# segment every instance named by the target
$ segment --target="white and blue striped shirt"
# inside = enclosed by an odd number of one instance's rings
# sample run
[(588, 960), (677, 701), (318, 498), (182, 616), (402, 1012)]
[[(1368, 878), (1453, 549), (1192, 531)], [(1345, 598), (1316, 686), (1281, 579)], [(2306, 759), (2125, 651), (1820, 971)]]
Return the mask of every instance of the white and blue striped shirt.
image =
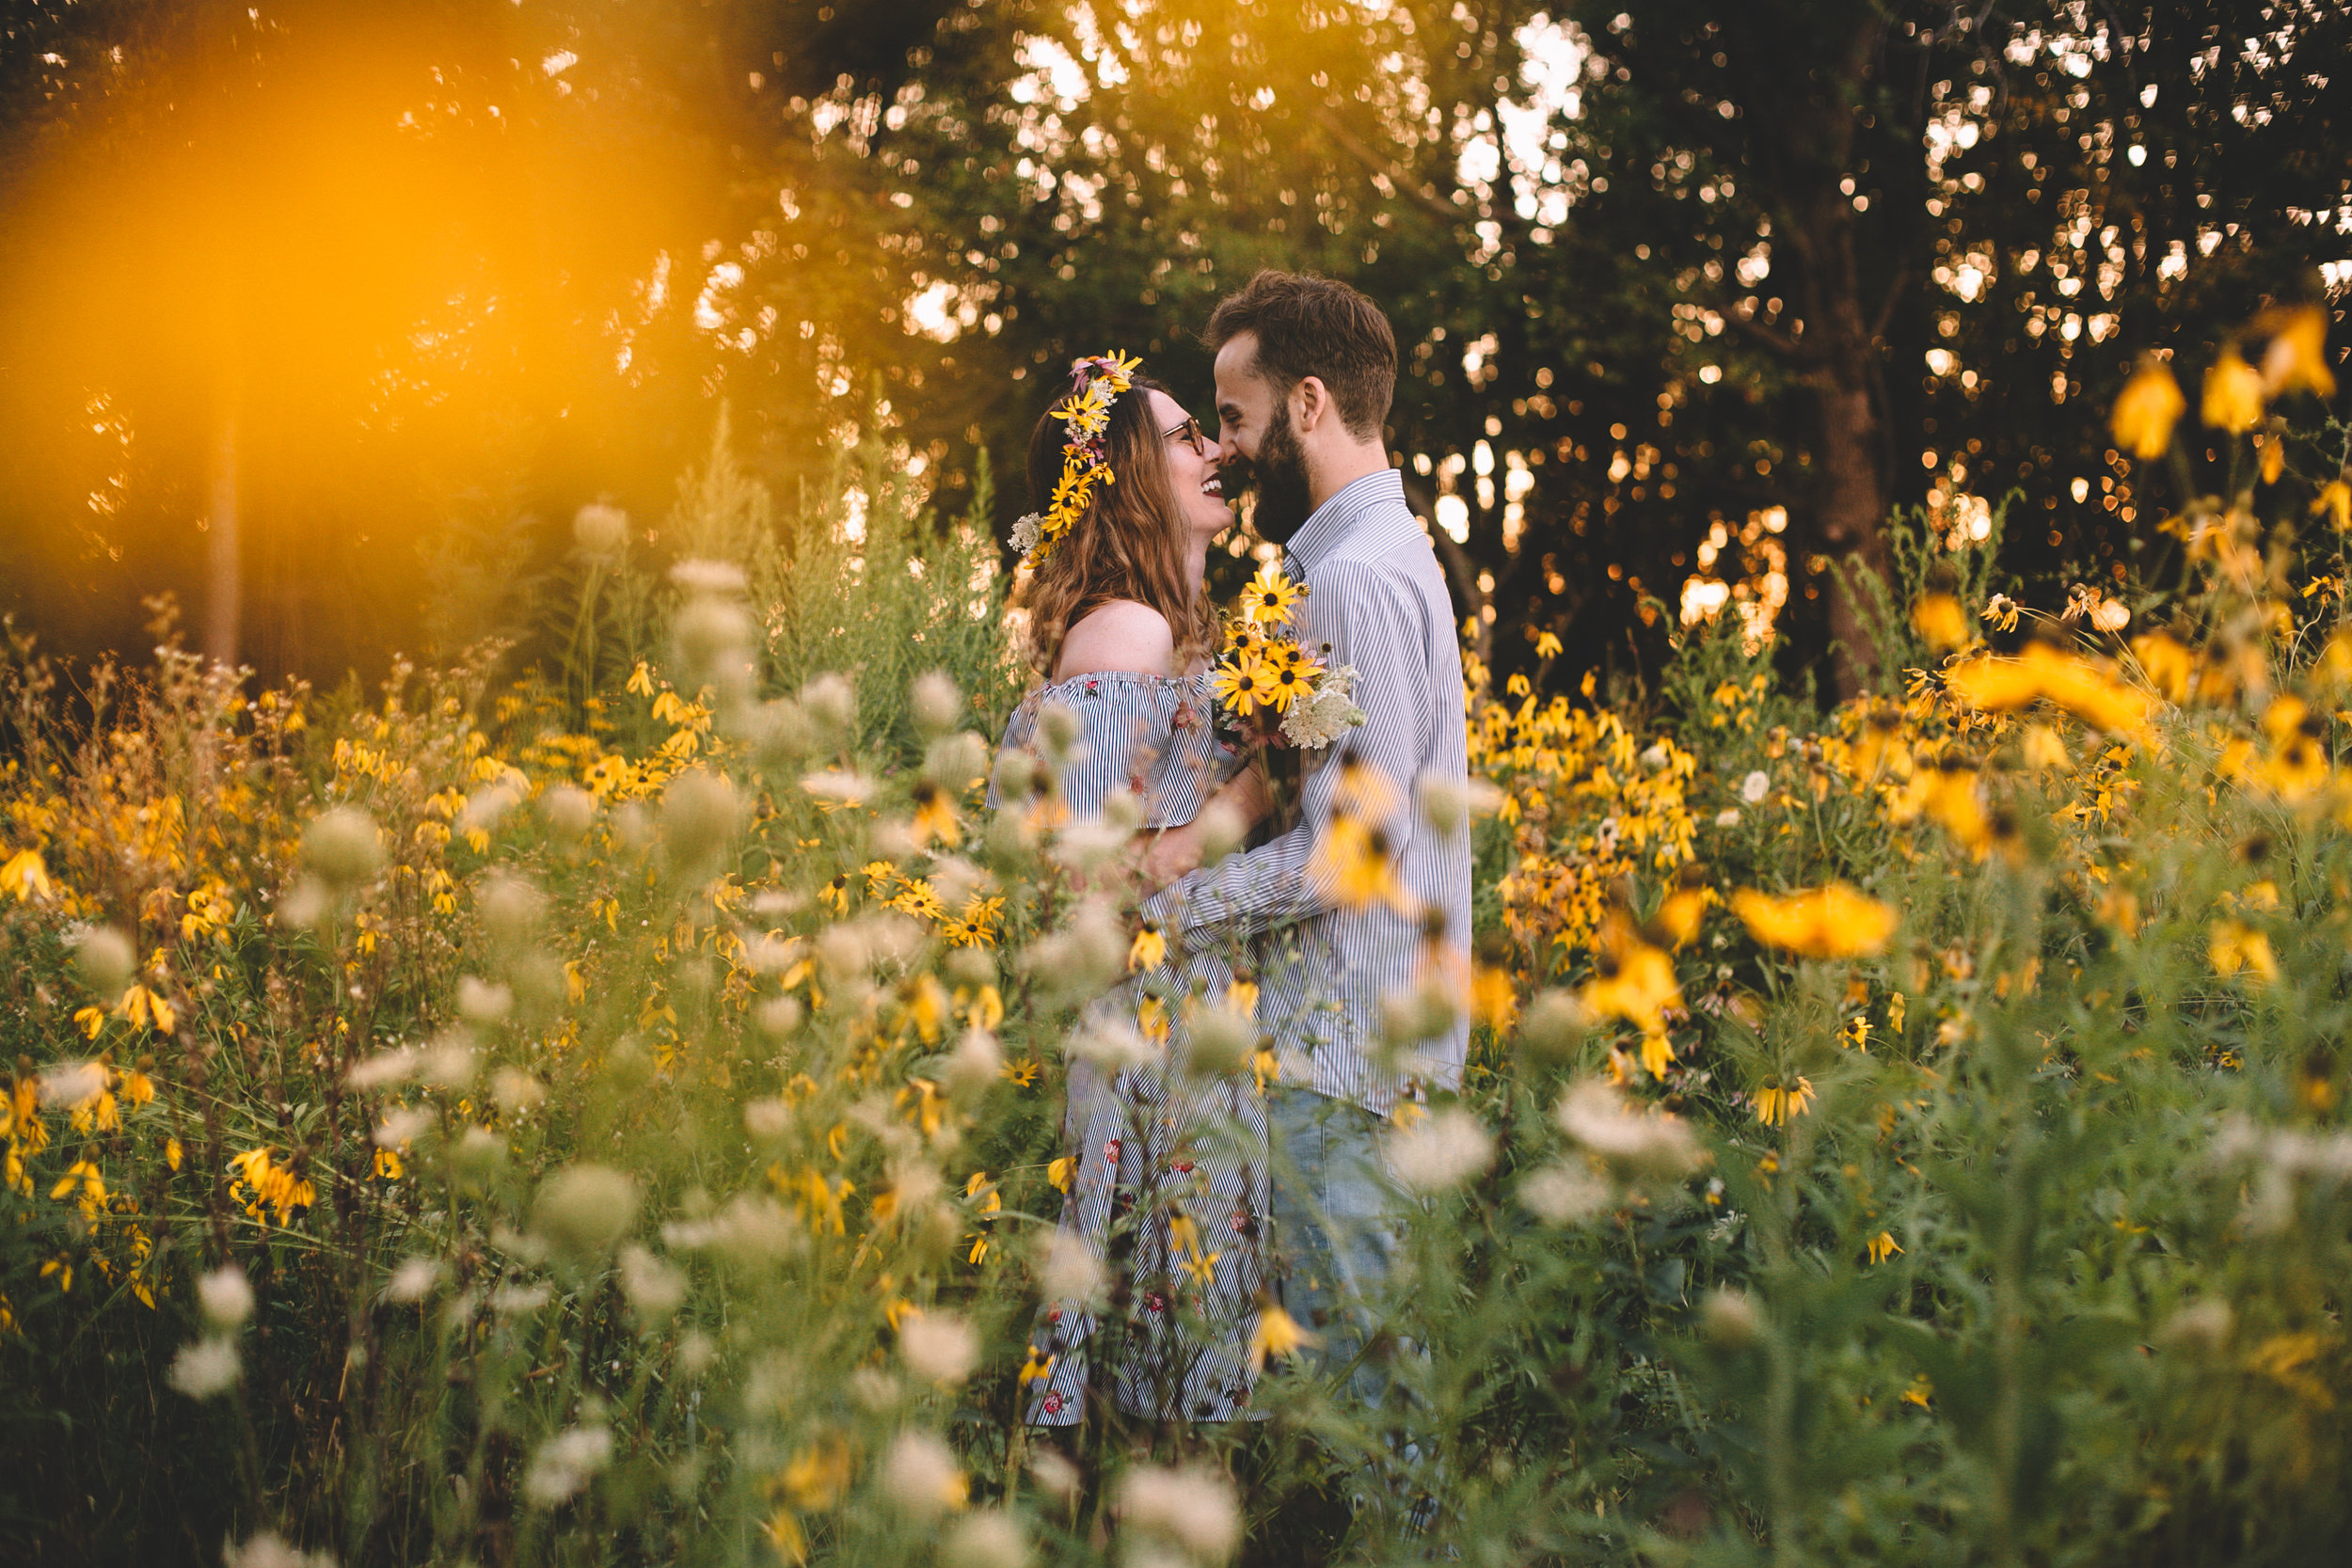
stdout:
[[(1470, 846), (1466, 819), (1436, 830), (1414, 805), (1421, 780), (1467, 784), (1467, 722), (1462, 666), (1447, 584), (1423, 527), (1406, 503), (1401, 476), (1392, 470), (1360, 477), (1317, 509), (1287, 548), (1289, 572), (1311, 588), (1296, 615), (1300, 643), (1359, 672), (1354, 694), (1366, 721), (1326, 750), (1305, 753), (1298, 824), (1268, 843), (1183, 879), (1146, 903), (1143, 915), (1187, 947), (1247, 940), (1261, 974), (1260, 1025), (1276, 1039), (1282, 1082), (1354, 1103), (1378, 1116), (1422, 1089), (1458, 1087), (1467, 1053), (1467, 1021), (1385, 1066), (1378, 1060), (1383, 1000), (1438, 977), (1459, 997), (1470, 932)], [(1327, 832), (1344, 755), (1375, 768), (1396, 786), (1383, 830), (1407, 909), (1345, 907), (1315, 848)]]

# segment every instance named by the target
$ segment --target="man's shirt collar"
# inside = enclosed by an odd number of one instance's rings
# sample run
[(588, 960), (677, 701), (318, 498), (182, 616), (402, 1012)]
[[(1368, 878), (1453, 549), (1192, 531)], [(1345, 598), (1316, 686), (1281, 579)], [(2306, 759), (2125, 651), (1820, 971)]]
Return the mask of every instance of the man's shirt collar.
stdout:
[(1357, 478), (1315, 510), (1286, 547), (1286, 552), (1298, 571), (1312, 570), (1384, 503), (1393, 502), (1415, 535), (1420, 531), (1406, 505), (1401, 472), (1391, 467)]

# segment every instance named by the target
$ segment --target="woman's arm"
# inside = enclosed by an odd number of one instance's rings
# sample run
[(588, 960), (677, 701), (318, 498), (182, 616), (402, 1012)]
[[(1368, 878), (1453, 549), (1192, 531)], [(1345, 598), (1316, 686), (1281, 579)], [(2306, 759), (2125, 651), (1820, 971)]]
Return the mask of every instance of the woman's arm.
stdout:
[(1272, 813), (1272, 798), (1263, 774), (1262, 757), (1256, 757), (1225, 784), (1192, 821), (1153, 833), (1143, 833), (1137, 874), (1141, 892), (1148, 895), (1186, 876), (1200, 865), (1211, 829), (1219, 827), (1235, 842)]

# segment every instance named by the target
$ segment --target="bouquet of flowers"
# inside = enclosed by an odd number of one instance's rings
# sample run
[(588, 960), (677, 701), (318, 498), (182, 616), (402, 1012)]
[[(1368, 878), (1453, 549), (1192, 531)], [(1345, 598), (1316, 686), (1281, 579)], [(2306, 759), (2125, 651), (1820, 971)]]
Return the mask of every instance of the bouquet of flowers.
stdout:
[(1214, 673), (1220, 731), (1248, 744), (1320, 750), (1365, 720), (1352, 696), (1357, 672), (1352, 666), (1331, 664), (1328, 643), (1311, 655), (1293, 637), (1280, 634), (1309, 590), (1269, 563), (1247, 585), (1226, 625), (1226, 646)]

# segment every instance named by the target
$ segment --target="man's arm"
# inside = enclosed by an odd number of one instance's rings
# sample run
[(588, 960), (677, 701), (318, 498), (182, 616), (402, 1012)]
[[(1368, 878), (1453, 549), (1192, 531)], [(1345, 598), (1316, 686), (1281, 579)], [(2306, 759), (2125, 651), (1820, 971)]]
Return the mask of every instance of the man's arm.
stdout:
[[(1356, 668), (1356, 701), (1367, 720), (1310, 762), (1304, 770), (1299, 824), (1267, 844), (1195, 873), (1144, 902), (1142, 917), (1172, 936), (1190, 938), (1204, 931), (1248, 937), (1305, 920), (1338, 905), (1336, 881), (1316, 852), (1327, 838), (1346, 755), (1376, 770), (1392, 788), (1379, 793), (1387, 809), (1367, 825), (1383, 831), (1393, 854), (1400, 851), (1414, 821), (1406, 804), (1433, 705), (1423, 655), (1427, 635), (1421, 600), (1410, 585), (1371, 562), (1336, 562), (1318, 575), (1300, 629), (1300, 642), (1332, 664)], [(1360, 800), (1353, 803), (1359, 819), (1367, 810)]]

